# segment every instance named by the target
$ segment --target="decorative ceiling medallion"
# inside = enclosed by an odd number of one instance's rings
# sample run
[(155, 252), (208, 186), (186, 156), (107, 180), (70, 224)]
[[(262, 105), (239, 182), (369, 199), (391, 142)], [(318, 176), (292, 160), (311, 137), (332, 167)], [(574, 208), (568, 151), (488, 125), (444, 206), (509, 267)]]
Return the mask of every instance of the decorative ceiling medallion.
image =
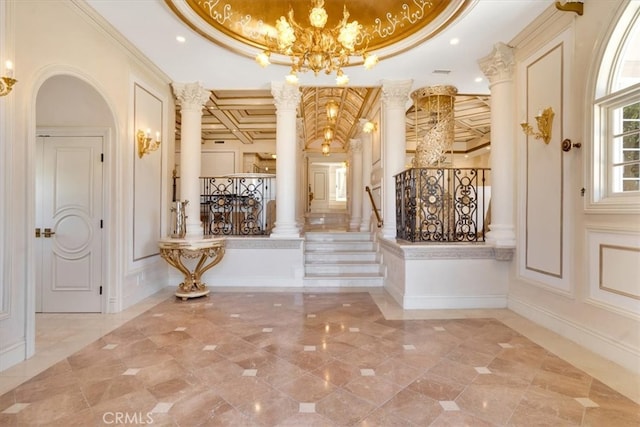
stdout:
[[(346, 5), (350, 13), (350, 20), (356, 20), (363, 26), (362, 37), (358, 44), (368, 45), (368, 51), (374, 52), (381, 58), (388, 57), (409, 49), (437, 34), (453, 22), (465, 10), (478, 0), (414, 0), (402, 2), (389, 2), (365, 0), (325, 0), (325, 8), (329, 17), (328, 27), (336, 26)], [(218, 45), (252, 58), (256, 56), (256, 50), (267, 50), (267, 39), (276, 33), (275, 24), (281, 16), (286, 16), (291, 7), (296, 17), (305, 17), (309, 15), (310, 1), (274, 0), (260, 1), (252, 0), (164, 0), (175, 14), (194, 30)], [(276, 59), (275, 63), (287, 63)], [(361, 63), (354, 60), (353, 65)]]

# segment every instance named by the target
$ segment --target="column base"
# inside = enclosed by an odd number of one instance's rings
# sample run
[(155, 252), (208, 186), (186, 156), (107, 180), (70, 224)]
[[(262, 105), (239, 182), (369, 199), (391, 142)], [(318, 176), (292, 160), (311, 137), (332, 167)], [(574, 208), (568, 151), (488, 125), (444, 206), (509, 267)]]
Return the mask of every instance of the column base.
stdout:
[(280, 225), (276, 223), (274, 228), (271, 233), (270, 238), (281, 238), (285, 239), (290, 238), (300, 238), (300, 229), (294, 224), (286, 224)]
[(516, 240), (515, 233), (513, 225), (495, 224), (490, 224), (489, 227), (490, 231), (486, 234), (485, 239), (487, 243), (492, 245), (498, 248), (514, 248), (516, 245)]
[(361, 218), (352, 218), (349, 224), (349, 231), (360, 231)]
[(187, 223), (186, 226), (186, 238), (196, 238), (200, 239), (202, 238), (204, 233), (204, 229), (201, 223), (195, 224), (191, 224)]

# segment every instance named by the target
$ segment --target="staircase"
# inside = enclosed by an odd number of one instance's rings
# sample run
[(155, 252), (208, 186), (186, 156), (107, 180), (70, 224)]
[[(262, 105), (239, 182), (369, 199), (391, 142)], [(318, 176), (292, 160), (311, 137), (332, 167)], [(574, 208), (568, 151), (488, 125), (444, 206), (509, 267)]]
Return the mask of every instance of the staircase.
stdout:
[(304, 285), (310, 287), (378, 287), (383, 285), (384, 274), (377, 250), (377, 245), (369, 232), (356, 232), (306, 231), (305, 236), (305, 268)]

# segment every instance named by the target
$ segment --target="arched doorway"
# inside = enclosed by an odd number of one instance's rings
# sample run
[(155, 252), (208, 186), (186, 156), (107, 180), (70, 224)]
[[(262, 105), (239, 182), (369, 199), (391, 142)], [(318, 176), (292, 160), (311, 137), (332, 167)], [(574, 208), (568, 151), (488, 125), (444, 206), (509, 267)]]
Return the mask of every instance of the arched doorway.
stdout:
[(47, 79), (39, 89), (36, 100), (35, 198), (35, 239), (34, 243), (35, 265), (35, 308), (37, 312), (104, 312), (103, 293), (106, 259), (105, 239), (103, 235), (105, 205), (104, 201), (105, 191), (104, 154), (108, 140), (109, 129), (114, 127), (113, 118), (109, 108), (102, 96), (89, 84), (77, 77), (66, 75), (56, 75)]

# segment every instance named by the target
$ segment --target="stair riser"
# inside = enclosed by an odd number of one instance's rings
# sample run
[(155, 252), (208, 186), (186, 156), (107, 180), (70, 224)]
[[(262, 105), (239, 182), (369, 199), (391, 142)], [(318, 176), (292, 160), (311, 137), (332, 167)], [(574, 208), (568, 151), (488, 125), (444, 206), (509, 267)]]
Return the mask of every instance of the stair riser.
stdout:
[(307, 287), (383, 287), (383, 277), (378, 278), (366, 278), (362, 279), (340, 278), (333, 279), (321, 278), (304, 278), (304, 286)]
[(314, 262), (329, 262), (327, 263), (336, 262), (377, 262), (377, 254), (374, 252), (366, 252), (364, 253), (306, 253), (305, 258), (305, 262), (309, 263)]
[(327, 241), (331, 242), (340, 241), (354, 241), (369, 242), (371, 241), (371, 237), (369, 233), (352, 232), (338, 233), (307, 232), (305, 235), (306, 242), (313, 241)]
[(307, 264), (305, 267), (305, 273), (309, 275), (338, 274), (380, 274), (381, 270), (380, 265), (374, 264), (334, 265), (327, 264), (323, 265), (311, 265)]
[(305, 251), (375, 251), (375, 244), (372, 242), (351, 242), (347, 243), (331, 242), (312, 242), (307, 241), (305, 244)]

